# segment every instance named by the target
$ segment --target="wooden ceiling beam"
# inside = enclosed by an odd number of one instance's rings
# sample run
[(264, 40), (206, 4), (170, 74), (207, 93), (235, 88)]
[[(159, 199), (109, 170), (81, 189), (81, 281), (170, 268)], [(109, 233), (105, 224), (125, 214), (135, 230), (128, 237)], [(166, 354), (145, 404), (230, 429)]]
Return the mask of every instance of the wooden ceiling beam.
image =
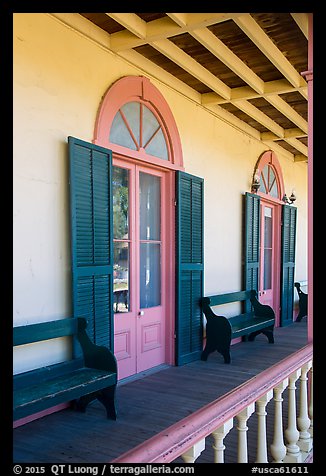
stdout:
[(193, 29), (201, 28), (226, 21), (237, 17), (243, 15), (243, 13), (166, 13), (171, 19), (181, 27), (185, 28), (189, 31)]
[[(298, 128), (291, 128), (287, 129), (284, 129), (284, 132), (283, 139), (297, 138), (296, 139), (300, 138), (307, 137), (307, 134), (306, 134)], [(280, 137), (275, 134), (271, 132), (263, 132), (260, 134), (261, 140), (270, 140), (275, 141), (280, 139)]]
[(230, 19), (241, 14), (226, 14), (222, 13), (216, 14), (199, 14), (177, 13), (165, 14), (169, 16), (153, 20), (147, 23), (134, 13), (107, 13), (105, 14), (126, 28), (126, 30), (114, 33), (110, 35), (112, 50), (116, 52), (141, 46), (160, 39), (166, 39), (183, 33), (187, 33), (193, 30)]
[(249, 102), (244, 100), (238, 101), (231, 101), (231, 103), (241, 110), (268, 129), (275, 134), (280, 138), (284, 138), (284, 129), (269, 117)]
[(302, 154), (295, 154), (294, 157), (294, 162), (308, 162), (308, 157)]
[(308, 14), (306, 13), (291, 13), (291, 15), (307, 39), (308, 39)]
[[(274, 96), (276, 95), (294, 92), (307, 92), (307, 87), (305, 86), (301, 88), (294, 88), (288, 81), (284, 79), (285, 80), (278, 80), (266, 82), (264, 84), (264, 91), (261, 95), (249, 86), (243, 86), (231, 89), (231, 100), (236, 100), (240, 99), (247, 100), (262, 97), (266, 98), (270, 95)], [(202, 103), (205, 104), (223, 104), (229, 102), (220, 96), (214, 93), (203, 93), (202, 96)]]
[(285, 101), (281, 97), (277, 95), (269, 95), (265, 97), (268, 102), (286, 117), (295, 124), (303, 131), (307, 134), (308, 132), (308, 124), (306, 120), (299, 114)]
[(105, 13), (107, 15), (120, 24), (136, 36), (142, 39), (145, 39), (147, 35), (147, 23), (134, 13)]
[(288, 143), (298, 151), (299, 153), (308, 157), (308, 147), (298, 140), (299, 139), (293, 138), (287, 138), (286, 141)]
[(242, 16), (236, 17), (233, 20), (262, 52), (294, 87), (298, 88), (306, 85), (306, 81), (302, 77), (291, 64), (283, 54), (264, 31), (251, 16), (249, 13)]
[(214, 75), (201, 65), (189, 55), (183, 51), (172, 42), (169, 40), (158, 40), (150, 43), (151, 46), (189, 73), (225, 99), (230, 99), (231, 93), (231, 89)]
[(263, 143), (277, 154), (282, 155), (291, 160), (292, 161), (294, 161), (294, 155), (283, 147), (278, 144), (277, 143), (277, 142), (266, 140), (263, 141)]
[(254, 90), (260, 94), (264, 93), (264, 81), (257, 75), (236, 55), (220, 40), (209, 30), (206, 27), (201, 29), (196, 29), (189, 32), (192, 36), (217, 58), (221, 61), (238, 76), (244, 81)]

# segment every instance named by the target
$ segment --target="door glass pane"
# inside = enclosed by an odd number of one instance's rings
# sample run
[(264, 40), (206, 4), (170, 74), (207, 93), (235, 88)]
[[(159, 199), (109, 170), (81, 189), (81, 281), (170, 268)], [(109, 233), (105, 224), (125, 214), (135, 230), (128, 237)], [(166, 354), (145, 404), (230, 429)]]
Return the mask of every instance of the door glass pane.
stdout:
[(265, 207), (264, 210), (264, 289), (272, 289), (272, 209), (269, 207)]
[(156, 243), (141, 243), (140, 246), (140, 308), (147, 308), (157, 306), (161, 304), (161, 269), (160, 244)]
[(114, 268), (113, 272), (114, 280), (113, 278), (114, 304), (114, 312), (128, 312), (129, 308), (129, 242), (114, 242)]
[(160, 178), (155, 176), (140, 172), (139, 177), (139, 188), (140, 210), (140, 240), (154, 240), (158, 241), (160, 240), (161, 204)]
[(113, 239), (129, 239), (129, 171), (126, 169), (114, 166), (112, 171), (113, 193)]

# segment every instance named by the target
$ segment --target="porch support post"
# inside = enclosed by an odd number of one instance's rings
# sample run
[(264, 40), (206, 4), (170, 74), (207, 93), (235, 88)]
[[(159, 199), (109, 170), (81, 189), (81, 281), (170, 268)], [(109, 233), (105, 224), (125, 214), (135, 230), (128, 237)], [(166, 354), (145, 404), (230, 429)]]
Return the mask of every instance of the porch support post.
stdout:
[(291, 374), (289, 378), (288, 395), (288, 426), (285, 431), (285, 435), (287, 442), (287, 453), (283, 461), (287, 463), (302, 463), (302, 455), (299, 447), (297, 444), (299, 437), (299, 432), (297, 428), (296, 419), (296, 394), (295, 392), (296, 388), (295, 384), (300, 376), (300, 369)]
[(275, 404), (274, 425), (274, 436), (273, 441), (270, 448), (274, 463), (281, 463), (286, 454), (286, 447), (284, 443), (283, 436), (282, 406), (283, 399), (282, 394), (288, 384), (288, 379), (286, 379), (274, 388), (274, 400)]
[(313, 342), (313, 14), (308, 14), (308, 71), (303, 72), (300, 74), (304, 77), (308, 84), (308, 297), (308, 313), (307, 317), (308, 331), (308, 342)]

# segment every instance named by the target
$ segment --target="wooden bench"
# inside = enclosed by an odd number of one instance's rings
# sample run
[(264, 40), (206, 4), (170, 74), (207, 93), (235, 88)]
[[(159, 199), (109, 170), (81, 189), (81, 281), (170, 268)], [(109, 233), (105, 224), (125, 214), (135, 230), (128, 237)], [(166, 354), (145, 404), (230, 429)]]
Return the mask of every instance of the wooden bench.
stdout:
[[(207, 319), (206, 330), (206, 344), (200, 359), (206, 361), (210, 353), (216, 350), (223, 355), (225, 363), (231, 363), (230, 352), (230, 348), (231, 340), (238, 337), (244, 337), (252, 342), (258, 334), (262, 333), (267, 336), (269, 343), (274, 343), (274, 339), (273, 332), (275, 320), (275, 315), (273, 309), (269, 306), (260, 304), (258, 300), (256, 291), (252, 290), (210, 296), (202, 298), (202, 309)], [(245, 302), (250, 300), (251, 304), (251, 310), (232, 317), (228, 317), (217, 315), (213, 312), (212, 307), (229, 303), (238, 302)]]
[(296, 318), (296, 322), (301, 322), (302, 318), (307, 316), (308, 310), (308, 294), (304, 293), (301, 289), (301, 286), (299, 282), (295, 282), (294, 285), (296, 287), (299, 299), (299, 312)]
[(116, 420), (115, 397), (115, 392), (117, 380), (117, 365), (115, 357), (107, 347), (94, 345), (89, 338), (86, 331), (87, 324), (85, 318), (67, 318), (58, 320), (16, 327), (13, 330), (13, 338), (14, 346), (18, 346), (47, 340), (65, 336), (73, 336), (74, 353), (78, 356), (66, 362), (51, 365), (14, 375), (13, 413), (15, 421), (65, 402), (73, 401), (75, 410), (85, 412), (88, 404), (93, 400), (97, 398), (106, 408), (107, 417)]

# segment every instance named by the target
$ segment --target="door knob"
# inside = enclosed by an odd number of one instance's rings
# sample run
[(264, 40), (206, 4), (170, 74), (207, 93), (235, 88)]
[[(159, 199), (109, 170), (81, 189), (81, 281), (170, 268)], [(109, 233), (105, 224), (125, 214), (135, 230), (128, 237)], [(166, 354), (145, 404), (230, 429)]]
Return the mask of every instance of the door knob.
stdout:
[(140, 317), (144, 315), (144, 311), (139, 311), (138, 314), (139, 318)]

